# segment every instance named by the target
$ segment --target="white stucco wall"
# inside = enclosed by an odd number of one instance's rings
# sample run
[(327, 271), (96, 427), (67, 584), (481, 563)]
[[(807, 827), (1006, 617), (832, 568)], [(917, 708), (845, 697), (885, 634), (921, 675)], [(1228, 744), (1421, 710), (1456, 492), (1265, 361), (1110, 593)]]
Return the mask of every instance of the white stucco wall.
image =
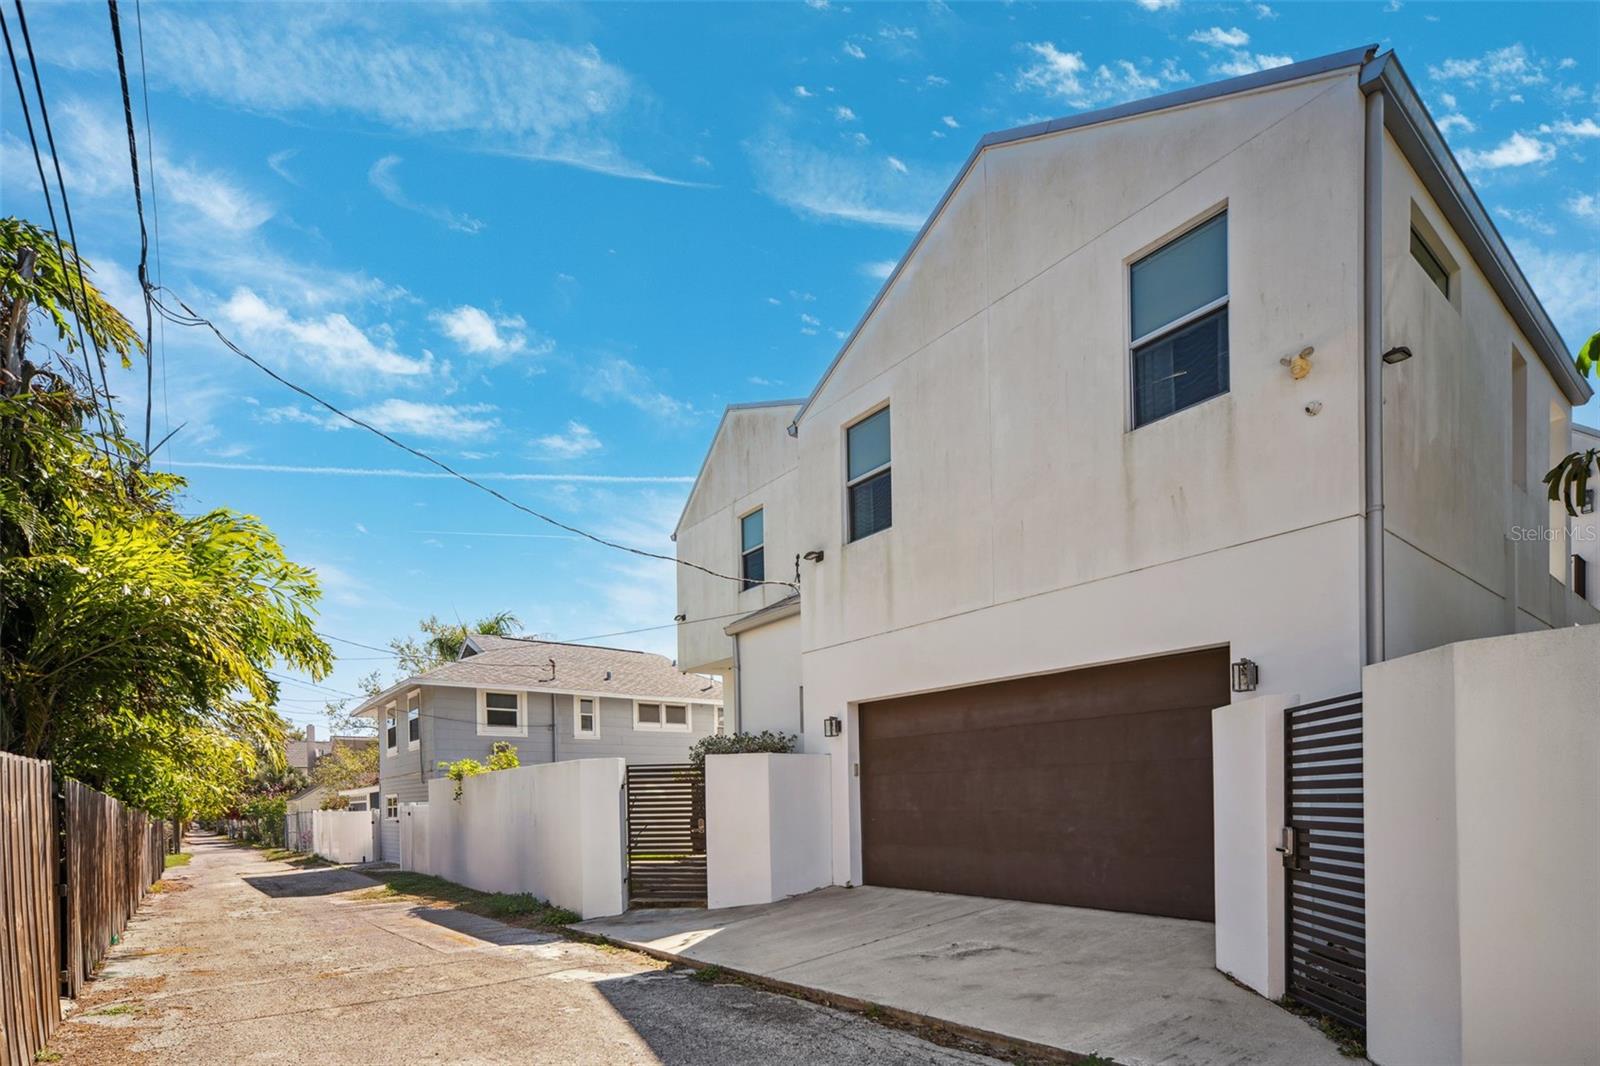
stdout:
[[(799, 404), (784, 403), (769, 406), (729, 407), (715, 434), (701, 471), (688, 499), (676, 535), (676, 556), (728, 576), (741, 574), (741, 516), (763, 507), (766, 580), (794, 581), (794, 557), (805, 550), (797, 541), (796, 482), (797, 442), (786, 432)], [(726, 674), (732, 667), (732, 641), (723, 629), (735, 614), (752, 612), (787, 596), (791, 589), (770, 584), (742, 591), (739, 584), (679, 566), (677, 608), (688, 620), (678, 626), (678, 662), (684, 671)], [(732, 693), (724, 694), (730, 714), (733, 709)]]
[(426, 869), (435, 875), (488, 892), (529, 893), (590, 918), (619, 913), (626, 909), (623, 886), (623, 814), (621, 789), (627, 763), (618, 758), (572, 760), (492, 772), (465, 779), (461, 799), (453, 799), (455, 783), (442, 777), (429, 781)]
[[(1588, 569), (1588, 584), (1587, 597), (1590, 604), (1600, 608), (1600, 505), (1595, 511), (1571, 520), (1571, 552), (1586, 559)], [(1585, 452), (1591, 449), (1600, 449), (1600, 430), (1575, 424), (1572, 431), (1571, 450)], [(1591, 481), (1591, 488), (1600, 498), (1600, 480)]]
[(1217, 968), (1268, 998), (1278, 999), (1285, 991), (1285, 873), (1278, 848), (1284, 823), (1284, 710), (1300, 703), (1299, 696), (1266, 694), (1241, 700), (1213, 711), (1213, 789), (1214, 815), (1215, 951)]
[(1600, 1061), (1600, 798), (1600, 626), (1583, 626), (1461, 643), (1372, 666), (1365, 671), (1366, 826), (1369, 1053), (1379, 1063), (1571, 1063)]
[(738, 754), (709, 756), (706, 761), (708, 907), (717, 908), (770, 902), (833, 883), (828, 764), (828, 755)]
[(737, 723), (740, 731), (754, 733), (769, 730), (793, 734), (801, 733), (801, 623), (798, 614), (738, 634), (739, 658)]

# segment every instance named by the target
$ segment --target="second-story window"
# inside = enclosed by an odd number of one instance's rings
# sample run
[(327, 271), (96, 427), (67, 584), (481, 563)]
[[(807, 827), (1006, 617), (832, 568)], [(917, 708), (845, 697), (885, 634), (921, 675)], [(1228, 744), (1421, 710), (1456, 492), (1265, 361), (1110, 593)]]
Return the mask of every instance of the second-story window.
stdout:
[(764, 509), (758, 509), (741, 518), (741, 591), (755, 587), (764, 580)]
[(847, 501), (849, 540), (855, 541), (890, 527), (892, 523), (892, 500), (890, 458), (890, 409), (886, 407), (851, 426), (846, 430), (847, 470)]
[(1229, 391), (1227, 214), (1211, 218), (1135, 262), (1130, 269), (1133, 396), (1133, 426), (1138, 427)]
[(421, 697), (420, 690), (412, 690), (407, 696), (407, 710), (408, 750), (416, 750), (420, 743), (420, 711)]
[(397, 729), (396, 706), (393, 702), (386, 706), (386, 747), (389, 754), (393, 753), (397, 746)]

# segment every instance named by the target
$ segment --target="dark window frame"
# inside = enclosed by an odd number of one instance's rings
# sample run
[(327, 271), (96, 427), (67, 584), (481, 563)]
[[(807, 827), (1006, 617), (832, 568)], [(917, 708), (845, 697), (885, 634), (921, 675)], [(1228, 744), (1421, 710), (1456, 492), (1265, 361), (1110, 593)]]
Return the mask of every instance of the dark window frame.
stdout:
[(414, 691), (407, 696), (407, 717), (408, 743), (420, 743), (420, 712), (421, 696), (420, 691)]
[[(741, 551), (740, 572), (741, 579), (740, 592), (757, 587), (765, 581), (764, 558), (764, 506), (755, 508), (739, 518)], [(762, 540), (753, 547), (746, 547), (745, 542), (746, 521), (757, 515), (762, 516)]]
[(1426, 236), (1413, 224), (1410, 228), (1410, 253), (1412, 258), (1423, 270), (1425, 274), (1447, 301), (1451, 299), (1451, 272), (1440, 255), (1436, 252)]

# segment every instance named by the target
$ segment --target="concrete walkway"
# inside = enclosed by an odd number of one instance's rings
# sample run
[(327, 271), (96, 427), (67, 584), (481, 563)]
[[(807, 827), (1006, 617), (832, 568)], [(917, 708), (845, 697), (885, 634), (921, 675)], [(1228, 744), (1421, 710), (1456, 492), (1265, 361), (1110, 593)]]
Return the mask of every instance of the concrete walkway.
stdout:
[(578, 927), (636, 946), (1083, 1055), (1097, 1054), (1124, 1064), (1181, 1064), (1292, 1063), (1308, 1066), (1350, 1066), (1334, 1045), (1305, 1021), (1229, 981), (1213, 968), (1213, 930), (1209, 923), (884, 888), (825, 889), (770, 905), (722, 910), (640, 910)]
[(170, 871), (166, 889), (148, 900), (49, 1048), (64, 1062), (89, 1064), (172, 1063), (759, 1063), (767, 1065), (870, 1062), (896, 1065), (993, 1066), (993, 1060), (940, 1047), (857, 1016), (733, 984), (702, 984), (645, 956), (511, 926), (451, 909), (364, 897), (376, 883), (348, 869), (298, 869), (214, 836), (190, 839), (191, 864)]

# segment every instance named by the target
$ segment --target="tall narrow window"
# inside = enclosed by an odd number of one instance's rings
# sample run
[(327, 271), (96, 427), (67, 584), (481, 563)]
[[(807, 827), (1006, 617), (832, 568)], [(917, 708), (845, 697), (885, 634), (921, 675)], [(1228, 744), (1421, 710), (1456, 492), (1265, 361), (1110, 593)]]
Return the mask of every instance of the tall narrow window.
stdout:
[(407, 696), (407, 712), (408, 750), (416, 750), (420, 743), (420, 711), (421, 697), (420, 690), (412, 690)]
[(1225, 213), (1212, 218), (1134, 263), (1130, 270), (1133, 395), (1133, 419), (1135, 428), (1229, 391), (1228, 334), (1227, 217)]
[(741, 518), (741, 591), (755, 587), (764, 580), (764, 509), (758, 509)]
[(386, 706), (386, 748), (388, 754), (393, 754), (397, 747), (397, 725), (396, 706), (393, 702)]
[(574, 697), (575, 701), (574, 736), (580, 738), (598, 738), (600, 734), (595, 700), (587, 697)]
[(1417, 228), (1413, 226), (1410, 231), (1410, 248), (1412, 256), (1443, 295), (1448, 299), (1450, 295), (1450, 272)]
[(1511, 395), (1511, 439), (1510, 444), (1512, 481), (1514, 486), (1525, 489), (1527, 485), (1528, 447), (1528, 418), (1527, 363), (1515, 349), (1512, 354)]
[(890, 411), (887, 407), (847, 428), (847, 484), (849, 539), (855, 541), (890, 527), (892, 523), (892, 501), (890, 459)]

